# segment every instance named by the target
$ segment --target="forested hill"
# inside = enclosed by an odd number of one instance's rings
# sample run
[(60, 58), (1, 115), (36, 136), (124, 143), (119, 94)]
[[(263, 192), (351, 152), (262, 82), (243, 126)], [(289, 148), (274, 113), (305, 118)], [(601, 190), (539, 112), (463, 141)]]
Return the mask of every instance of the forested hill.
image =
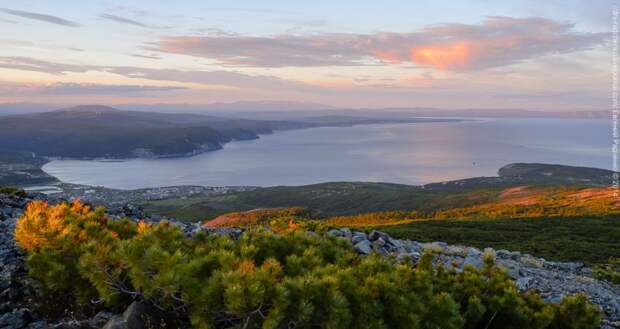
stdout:
[(259, 134), (270, 133), (277, 129), (291, 129), (309, 127), (311, 124), (282, 121), (275, 121), (232, 119), (192, 114), (171, 114), (127, 111), (123, 111), (104, 106), (79, 106), (72, 108), (36, 114), (0, 117), (0, 151), (24, 151), (33, 152), (39, 155), (56, 157), (89, 158), (105, 157), (112, 158), (125, 158), (145, 156), (173, 156), (186, 155), (221, 148), (222, 144), (234, 140), (256, 139)]
[(233, 140), (257, 139), (259, 134), (269, 134), (276, 130), (296, 129), (331, 126), (347, 126), (363, 124), (406, 123), (417, 123), (455, 120), (420, 118), (395, 118), (344, 116), (313, 116), (289, 120), (260, 120), (192, 114), (145, 112), (121, 110), (99, 105), (85, 105), (55, 111), (33, 114), (5, 116), (0, 117), (0, 152), (32, 152), (41, 156), (75, 158), (117, 158), (185, 156), (221, 148), (223, 144)]

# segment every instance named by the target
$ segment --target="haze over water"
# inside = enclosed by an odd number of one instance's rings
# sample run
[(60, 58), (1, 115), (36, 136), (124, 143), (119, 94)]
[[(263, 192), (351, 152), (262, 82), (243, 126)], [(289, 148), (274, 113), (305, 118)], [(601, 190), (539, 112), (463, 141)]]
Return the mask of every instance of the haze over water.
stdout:
[(551, 119), (481, 119), (469, 122), (365, 125), (350, 127), (332, 127), (285, 131), (279, 131), (271, 135), (263, 135), (260, 139), (228, 143), (222, 150), (185, 158), (163, 159), (135, 159), (123, 161), (101, 161), (55, 160), (42, 167), (46, 172), (66, 182), (124, 189), (178, 185), (229, 186), (254, 186), (299, 185), (331, 181), (365, 181), (419, 184), (478, 176), (494, 176), (501, 166), (516, 162), (533, 162), (585, 166), (611, 169), (610, 125), (608, 120)]

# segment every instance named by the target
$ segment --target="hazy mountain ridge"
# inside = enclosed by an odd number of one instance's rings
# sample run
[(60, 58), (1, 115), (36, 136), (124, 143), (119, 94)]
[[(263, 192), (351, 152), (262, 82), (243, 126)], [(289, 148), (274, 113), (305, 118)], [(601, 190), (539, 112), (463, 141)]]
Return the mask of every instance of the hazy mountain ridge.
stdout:
[[(579, 110), (568, 109), (560, 111), (554, 111), (513, 108), (495, 109), (480, 109), (474, 108), (452, 109), (417, 107), (379, 108), (357, 108), (339, 107), (323, 104), (307, 102), (281, 101), (245, 101), (241, 102), (201, 104), (117, 104), (112, 106), (121, 110), (142, 111), (153, 113), (187, 113), (228, 117), (250, 117), (260, 119), (296, 119), (311, 116), (338, 115), (345, 116), (375, 116), (397, 118), (417, 116), (428, 117), (465, 117), (469, 118), (482, 117), (513, 118), (570, 118), (593, 119), (610, 119), (611, 113), (610, 109), (592, 110), (593, 109)], [(47, 112), (51, 109), (68, 107), (62, 105), (31, 103), (5, 103), (0, 105), (0, 116)]]
[(220, 149), (222, 145), (230, 141), (255, 139), (262, 134), (270, 134), (277, 130), (297, 129), (330, 126), (347, 126), (359, 124), (409, 123), (445, 121), (449, 119), (367, 117), (349, 116), (333, 116), (305, 117), (301, 120), (291, 120), (253, 119), (211, 116), (199, 114), (146, 112), (121, 110), (106, 106), (96, 105), (84, 105), (48, 112), (20, 115), (12, 115), (0, 117), (0, 151), (9, 152), (32, 152), (40, 156), (84, 159), (101, 158), (167, 157), (195, 155), (202, 152)]
[(114, 158), (125, 158), (145, 156), (181, 156), (221, 148), (223, 144), (232, 140), (256, 139), (259, 134), (271, 133), (275, 129), (305, 128), (307, 124), (278, 121), (265, 121), (218, 118), (193, 114), (172, 114), (124, 111), (104, 106), (80, 106), (61, 110), (34, 114), (7, 116), (0, 118), (0, 141), (0, 151), (27, 151), (50, 157), (91, 158), (105, 157)]

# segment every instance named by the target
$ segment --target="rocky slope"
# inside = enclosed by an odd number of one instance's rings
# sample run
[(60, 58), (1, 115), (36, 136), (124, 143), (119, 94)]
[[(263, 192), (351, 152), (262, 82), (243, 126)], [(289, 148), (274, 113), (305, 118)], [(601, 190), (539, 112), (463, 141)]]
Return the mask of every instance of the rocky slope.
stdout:
[(553, 302), (558, 302), (565, 296), (578, 293), (583, 293), (605, 313), (602, 328), (620, 328), (620, 286), (597, 280), (592, 277), (592, 269), (578, 262), (553, 262), (516, 251), (498, 250), (487, 248), (482, 251), (473, 247), (451, 245), (441, 242), (421, 243), (416, 241), (395, 239), (385, 233), (376, 230), (369, 233), (342, 228), (330, 230), (329, 233), (350, 241), (356, 251), (361, 254), (379, 253), (387, 256), (391, 255), (400, 260), (406, 260), (416, 263), (425, 252), (433, 252), (435, 256), (435, 263), (460, 271), (466, 265), (470, 265), (480, 269), (483, 265), (483, 258), (486, 253), (494, 256), (498, 265), (506, 269), (508, 274), (515, 280), (518, 288), (522, 291), (537, 290), (546, 301)]
[[(564, 296), (580, 292), (586, 294), (593, 303), (599, 306), (604, 313), (604, 319), (601, 328), (607, 329), (620, 328), (620, 286), (596, 280), (592, 276), (592, 270), (579, 263), (558, 263), (513, 251), (487, 249), (481, 250), (470, 247), (451, 245), (442, 242), (422, 243), (416, 241), (395, 239), (383, 232), (375, 231), (368, 233), (343, 228), (330, 230), (329, 234), (346, 239), (359, 254), (379, 253), (403, 261), (417, 262), (423, 253), (431, 251), (435, 254), (435, 263), (461, 271), (466, 264), (479, 268), (483, 265), (483, 254), (491, 254), (495, 256), (497, 264), (505, 268), (522, 291), (535, 289), (549, 302), (559, 301)], [(24, 264), (24, 255), (15, 245), (12, 234), (16, 221), (29, 201), (46, 197), (43, 195), (31, 195), (24, 197), (0, 194), (0, 328), (106, 328), (111, 329), (132, 328), (144, 328), (144, 323), (140, 320), (152, 313), (145, 305), (135, 302), (121, 315), (116, 315), (106, 312), (101, 312), (89, 319), (78, 320), (69, 317), (58, 319), (45, 319), (32, 308), (33, 284), (28, 280)], [(212, 234), (229, 234), (235, 239), (244, 232), (234, 228), (210, 229), (202, 228), (199, 224), (174, 223), (181, 226), (188, 236), (202, 229)], [(142, 217), (142, 213), (135, 209), (127, 209), (126, 213), (113, 214), (114, 217), (128, 215), (135, 218)]]

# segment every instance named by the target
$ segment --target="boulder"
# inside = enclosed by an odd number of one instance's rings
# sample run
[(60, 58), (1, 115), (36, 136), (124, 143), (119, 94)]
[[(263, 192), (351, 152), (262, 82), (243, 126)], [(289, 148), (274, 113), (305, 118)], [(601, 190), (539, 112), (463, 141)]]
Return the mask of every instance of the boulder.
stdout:
[(165, 327), (161, 314), (151, 306), (145, 303), (137, 301), (134, 301), (126, 308), (122, 315), (111, 316), (102, 329), (156, 329)]
[(341, 228), (340, 230), (344, 235), (344, 236), (347, 240), (351, 241), (352, 237), (352, 233), (350, 229), (348, 228)]
[(116, 315), (109, 319), (106, 323), (102, 328), (103, 329), (128, 329), (128, 328), (124, 319), (122, 315)]
[(343, 237), (346, 235), (341, 230), (337, 229), (332, 229), (328, 231), (328, 235), (329, 234), (333, 236), (339, 237)]
[(463, 266), (469, 265), (474, 267), (477, 269), (481, 269), (484, 263), (483, 260), (483, 255), (479, 250), (475, 248), (471, 248), (468, 253), (463, 262)]
[(377, 248), (382, 247), (386, 244), (386, 241), (382, 238), (381, 237), (373, 241), (373, 246)]
[(108, 312), (103, 311), (99, 312), (93, 317), (87, 321), (89, 326), (92, 328), (102, 328), (110, 319), (114, 317), (114, 314), (113, 314), (109, 312)]
[(354, 249), (357, 253), (365, 255), (372, 253), (372, 249), (371, 244), (369, 240), (363, 240), (354, 245)]
[[(160, 321), (154, 321), (157, 317), (151, 307), (146, 304), (142, 302), (134, 301), (126, 309), (123, 314), (123, 319), (124, 319), (128, 329), (147, 329), (147, 323), (153, 326), (153, 322), (157, 323)], [(154, 327), (148, 327), (151, 328), (156, 328)]]
[(353, 232), (352, 239), (351, 237), (351, 242), (354, 244), (356, 244), (361, 241), (366, 240), (368, 239), (366, 233), (362, 232)]
[(369, 240), (374, 241), (380, 238), (383, 238), (383, 240), (387, 240), (389, 237), (390, 236), (386, 233), (380, 231), (374, 230), (368, 235)]

